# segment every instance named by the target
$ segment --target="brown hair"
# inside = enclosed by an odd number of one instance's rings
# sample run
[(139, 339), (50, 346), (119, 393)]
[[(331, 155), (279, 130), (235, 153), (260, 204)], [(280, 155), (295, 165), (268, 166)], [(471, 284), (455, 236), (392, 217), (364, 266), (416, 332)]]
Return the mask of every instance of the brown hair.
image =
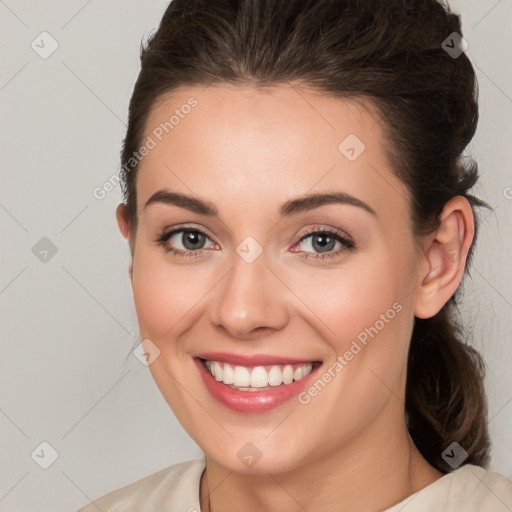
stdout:
[[(443, 49), (442, 44), (454, 31), (462, 35), (459, 16), (434, 0), (173, 0), (164, 14), (159, 28), (141, 48), (141, 68), (130, 103), (128, 127), (121, 154), (121, 180), (125, 206), (134, 237), (137, 225), (136, 192), (137, 165), (129, 168), (130, 159), (141, 145), (150, 109), (163, 95), (180, 86), (221, 83), (259, 87), (297, 82), (334, 96), (368, 99), (379, 109), (389, 141), (388, 156), (396, 173), (410, 190), (413, 226), (417, 235), (430, 233), (439, 226), (439, 217), (446, 202), (457, 195), (465, 197), (473, 208), (488, 205), (467, 192), (478, 180), (478, 165), (472, 160), (463, 158), (462, 153), (474, 135), (478, 120), (478, 91), (474, 69), (464, 52), (457, 58)], [(455, 440), (469, 453), (464, 463), (488, 466), (490, 445), (487, 428), (487, 410), (484, 386), (484, 366), (481, 356), (464, 341), (460, 321), (455, 318), (460, 287), (439, 313), (428, 319), (415, 319), (409, 354), (405, 406), (409, 431), (415, 444), (429, 463), (445, 473), (452, 470), (440, 454)], [(466, 273), (472, 258), (474, 242), (466, 260)], [(475, 217), (475, 242), (479, 221)]]

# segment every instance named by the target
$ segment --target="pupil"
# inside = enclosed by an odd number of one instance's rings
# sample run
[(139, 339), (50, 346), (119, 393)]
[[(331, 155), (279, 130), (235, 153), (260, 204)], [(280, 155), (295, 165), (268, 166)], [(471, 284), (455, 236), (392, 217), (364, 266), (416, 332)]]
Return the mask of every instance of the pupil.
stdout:
[(321, 234), (317, 235), (313, 238), (313, 247), (320, 252), (327, 252), (334, 249), (335, 239), (327, 235)]
[(185, 231), (183, 234), (183, 245), (188, 249), (193, 250), (199, 248), (193, 244), (199, 244), (204, 241), (204, 237), (201, 233), (193, 231)]

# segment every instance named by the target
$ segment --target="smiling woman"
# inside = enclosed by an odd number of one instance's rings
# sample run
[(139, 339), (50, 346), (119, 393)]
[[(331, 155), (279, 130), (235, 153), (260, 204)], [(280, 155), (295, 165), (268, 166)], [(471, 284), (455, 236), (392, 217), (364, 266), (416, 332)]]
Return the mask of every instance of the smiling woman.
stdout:
[[(261, 511), (342, 510), (403, 512), (432, 510), (499, 511), (512, 509), (512, 486), (504, 477), (488, 470), (489, 452), (482, 358), (465, 342), (454, 312), (460, 286), (471, 259), (478, 225), (475, 208), (487, 205), (469, 192), (478, 179), (477, 164), (461, 157), (476, 130), (478, 113), (475, 73), (464, 51), (459, 18), (435, 0), (173, 0), (141, 54), (142, 68), (131, 99), (128, 126), (121, 157), (124, 202), (116, 210), (120, 232), (129, 242), (132, 259), (130, 275), (140, 331), (151, 374), (177, 419), (205, 453), (202, 459), (177, 464), (102, 497), (81, 511)], [(129, 162), (150, 139), (154, 143), (133, 166)]]

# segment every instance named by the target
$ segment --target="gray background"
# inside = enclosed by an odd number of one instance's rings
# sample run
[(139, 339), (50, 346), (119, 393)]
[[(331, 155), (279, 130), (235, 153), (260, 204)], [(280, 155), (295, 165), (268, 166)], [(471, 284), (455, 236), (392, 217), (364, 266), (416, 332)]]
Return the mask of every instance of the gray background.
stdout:
[[(203, 455), (200, 449), (184, 432), (153, 382), (148, 369), (132, 356), (123, 360), (139, 337), (128, 274), (129, 250), (117, 229), (114, 211), (121, 197), (117, 186), (102, 201), (94, 198), (93, 189), (104, 184), (117, 170), (129, 99), (138, 72), (140, 39), (156, 27), (168, 1), (59, 0), (51, 1), (0, 0), (1, 75), (0, 80), (2, 186), (0, 190), (0, 218), (2, 229), (0, 295), (2, 334), (0, 425), (3, 438), (1, 468), (0, 511), (73, 511), (89, 501), (171, 464)], [(512, 84), (509, 56), (512, 44), (512, 0), (455, 0), (450, 3), (462, 16), (464, 36), (479, 78), (481, 114), (480, 129), (468, 152), (478, 159), (483, 179), (475, 192), (496, 208), (494, 212), (485, 211), (471, 278), (466, 280), (463, 315), (476, 347), (481, 349), (487, 363), (490, 428), (493, 444), (492, 468), (512, 479), (512, 441), (510, 431), (512, 415), (511, 333), (512, 319), (512, 275), (510, 268), (512, 221), (512, 178), (508, 151), (512, 137)], [(30, 45), (44, 30), (50, 33), (60, 46), (45, 60)], [(46, 440), (58, 453), (58, 459), (45, 471), (30, 456), (43, 463), (50, 450), (38, 448)], [(48, 245), (47, 237), (58, 251), (41, 262), (36, 254)], [(50, 49), (50, 39), (46, 39), (44, 50)]]

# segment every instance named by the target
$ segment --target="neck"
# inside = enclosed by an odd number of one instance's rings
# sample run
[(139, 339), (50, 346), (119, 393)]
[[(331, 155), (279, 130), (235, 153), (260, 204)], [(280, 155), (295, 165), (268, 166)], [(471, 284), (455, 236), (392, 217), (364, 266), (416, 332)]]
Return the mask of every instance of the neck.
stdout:
[[(381, 435), (376, 438), (374, 431), (359, 436), (339, 451), (331, 451), (314, 458), (285, 473), (273, 474), (267, 472), (251, 474), (241, 474), (233, 472), (207, 457), (207, 465), (201, 481), (201, 512), (233, 512), (241, 510), (248, 512), (268, 512), (278, 509), (282, 512), (298, 512), (304, 510), (375, 512), (388, 508), (437, 480), (444, 475), (428, 464), (412, 442), (404, 422), (403, 428), (391, 436)], [(389, 429), (382, 430), (382, 425), (374, 425), (377, 431), (388, 433)], [(367, 441), (373, 439), (379, 439), (378, 443)]]

